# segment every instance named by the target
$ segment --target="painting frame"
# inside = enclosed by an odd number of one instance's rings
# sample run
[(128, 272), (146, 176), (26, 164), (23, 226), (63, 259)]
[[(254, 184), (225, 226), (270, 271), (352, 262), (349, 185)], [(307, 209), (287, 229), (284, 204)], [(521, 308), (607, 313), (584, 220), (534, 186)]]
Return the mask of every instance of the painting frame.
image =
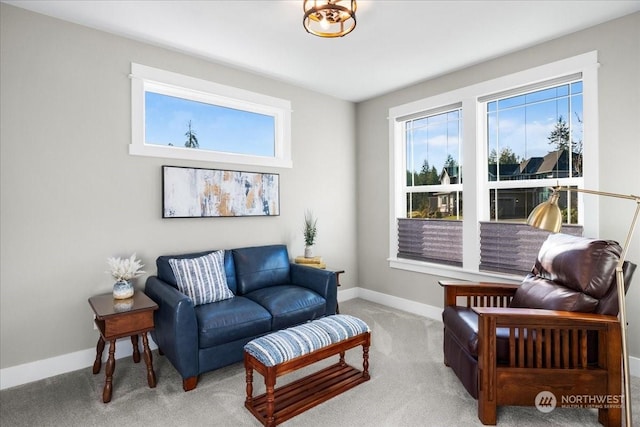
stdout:
[(220, 169), (162, 165), (162, 218), (195, 218), (280, 216), (280, 185), (279, 174), (275, 173), (254, 172)]

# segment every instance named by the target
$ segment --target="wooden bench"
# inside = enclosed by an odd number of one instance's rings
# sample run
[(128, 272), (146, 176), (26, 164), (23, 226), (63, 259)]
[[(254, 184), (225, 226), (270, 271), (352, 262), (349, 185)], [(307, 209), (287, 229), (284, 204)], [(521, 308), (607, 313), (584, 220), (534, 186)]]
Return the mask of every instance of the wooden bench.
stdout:
[[(271, 427), (281, 423), (369, 379), (368, 364), (368, 355), (370, 343), (370, 331), (366, 323), (359, 319), (348, 315), (333, 315), (255, 339), (245, 346), (244, 361), (246, 372), (246, 396), (245, 407), (265, 426)], [(339, 361), (335, 364), (279, 388), (275, 388), (276, 378), (334, 355), (339, 355)], [(363, 351), (363, 370), (361, 371), (347, 364), (344, 359), (346, 350), (362, 345)], [(266, 393), (253, 398), (253, 373), (254, 369), (264, 377)]]

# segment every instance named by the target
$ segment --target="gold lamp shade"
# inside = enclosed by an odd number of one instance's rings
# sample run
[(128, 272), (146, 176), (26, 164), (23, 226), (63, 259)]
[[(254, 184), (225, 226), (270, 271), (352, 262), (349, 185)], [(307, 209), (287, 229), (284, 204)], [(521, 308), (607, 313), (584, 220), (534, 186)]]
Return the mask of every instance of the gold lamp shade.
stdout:
[(555, 233), (560, 230), (562, 223), (562, 216), (561, 211), (557, 203), (559, 196), (558, 192), (554, 191), (549, 200), (536, 206), (527, 219), (527, 224), (536, 228), (546, 230)]
[(341, 37), (353, 31), (356, 25), (356, 14), (357, 5), (355, 0), (304, 0), (303, 5), (304, 14), (303, 21), (303, 25), (306, 31), (312, 34), (320, 37), (329, 38)]

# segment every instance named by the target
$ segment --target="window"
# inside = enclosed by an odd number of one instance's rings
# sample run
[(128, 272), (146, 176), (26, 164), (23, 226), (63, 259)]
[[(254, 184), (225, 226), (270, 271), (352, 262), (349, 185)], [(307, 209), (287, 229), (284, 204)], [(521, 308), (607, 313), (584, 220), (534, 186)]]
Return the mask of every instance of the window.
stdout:
[[(530, 270), (531, 262), (548, 233), (522, 226), (535, 206), (549, 198), (551, 190), (546, 186), (539, 186), (539, 179), (556, 179), (556, 185), (583, 187), (583, 113), (582, 74), (577, 74), (539, 83), (532, 87), (524, 87), (480, 98), (481, 109), (487, 113), (485, 118), (487, 153), (486, 161), (489, 208), (489, 222), (480, 222), (480, 270), (519, 274)], [(564, 224), (576, 224), (578, 220), (578, 206), (576, 193), (564, 193), (559, 201), (559, 205), (563, 210)], [(563, 233), (582, 234), (582, 227), (564, 227)]]
[[(548, 233), (525, 226), (526, 218), (535, 206), (548, 198), (551, 186), (597, 187), (597, 52), (591, 52), (529, 70), (438, 95), (389, 109), (392, 195), (391, 215), (389, 259), (391, 267), (463, 279), (480, 280), (487, 276), (512, 277), (528, 271), (540, 245)], [(561, 195), (560, 205), (565, 215), (564, 233), (598, 235), (598, 201), (571, 193)]]
[(406, 212), (404, 217), (398, 219), (398, 255), (402, 257), (462, 266), (462, 214), (461, 113), (460, 104), (437, 111), (425, 112), (414, 118), (399, 118), (400, 122), (404, 128), (404, 150), (406, 154), (405, 168), (407, 180), (403, 190), (406, 198)]
[(132, 64), (132, 142), (129, 154), (180, 159), (198, 160), (262, 166), (291, 167), (290, 126), (291, 107), (288, 101), (137, 64)]

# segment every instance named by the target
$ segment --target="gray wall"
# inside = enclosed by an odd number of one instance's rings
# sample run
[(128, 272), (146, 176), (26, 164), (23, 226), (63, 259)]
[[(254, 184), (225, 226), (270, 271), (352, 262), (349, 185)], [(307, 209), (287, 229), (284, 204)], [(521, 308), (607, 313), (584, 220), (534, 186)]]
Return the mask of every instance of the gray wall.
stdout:
[[(640, 195), (637, 167), (640, 155), (640, 14), (635, 14), (356, 105), (259, 76), (28, 12), (0, 3), (0, 174), (0, 369), (93, 347), (97, 338), (86, 299), (93, 294), (111, 291), (111, 279), (105, 274), (107, 257), (138, 252), (150, 273), (155, 271), (154, 259), (161, 254), (279, 242), (288, 243), (291, 257), (300, 254), (304, 246), (300, 230), (305, 208), (310, 208), (320, 217), (317, 251), (330, 264), (348, 270), (341, 278), (343, 288), (358, 286), (435, 306), (442, 306), (442, 293), (435, 277), (390, 269), (387, 264), (389, 208), (388, 108), (421, 98), (596, 49), (600, 59), (600, 189)], [(161, 164), (225, 168), (220, 164), (168, 160), (128, 156), (131, 130), (129, 64), (135, 62), (291, 100), (293, 109), (292, 121), (293, 169), (236, 168), (281, 173), (281, 216), (273, 218), (161, 219)], [(631, 202), (601, 201), (602, 236), (623, 240), (632, 209)], [(629, 309), (631, 354), (640, 358), (640, 313)], [(640, 229), (628, 257), (640, 264)], [(630, 302), (640, 301), (640, 280), (637, 276), (628, 296)], [(330, 131), (316, 125), (319, 116), (333, 123)]]
[[(599, 70), (600, 158), (600, 189), (619, 193), (640, 195), (640, 181), (638, 169), (640, 162), (640, 12), (607, 23), (431, 80), (358, 104), (357, 115), (358, 213), (358, 259), (360, 284), (368, 289), (427, 304), (441, 307), (443, 298), (437, 277), (388, 268), (387, 258), (389, 253), (389, 217), (389, 167), (388, 108), (409, 102), (594, 50), (598, 50), (600, 66)], [(600, 200), (601, 236), (622, 242), (625, 238), (635, 206), (633, 202), (608, 198)], [(640, 312), (636, 306), (640, 298), (640, 272), (628, 292), (629, 346), (631, 356), (640, 357)], [(640, 229), (637, 229), (628, 258), (640, 265)]]
[[(1, 4), (1, 135), (1, 228), (0, 361), (3, 368), (95, 347), (97, 338), (87, 300), (92, 294), (110, 292), (113, 280), (105, 273), (107, 257), (138, 253), (150, 273), (155, 272), (155, 258), (162, 254), (273, 243), (287, 243), (291, 257), (302, 254), (304, 244), (301, 232), (305, 209), (312, 209), (318, 218), (317, 254), (323, 256), (329, 265), (347, 269), (341, 279), (344, 289), (356, 284), (355, 106), (351, 103), (185, 55), (103, 33)], [(293, 169), (236, 167), (232, 169), (281, 173), (281, 216), (264, 218), (161, 219), (161, 164), (225, 168), (229, 165), (130, 156), (127, 149), (131, 139), (130, 82), (128, 76), (131, 61), (289, 100), (292, 104)], [(320, 116), (333, 126), (316, 126)]]

